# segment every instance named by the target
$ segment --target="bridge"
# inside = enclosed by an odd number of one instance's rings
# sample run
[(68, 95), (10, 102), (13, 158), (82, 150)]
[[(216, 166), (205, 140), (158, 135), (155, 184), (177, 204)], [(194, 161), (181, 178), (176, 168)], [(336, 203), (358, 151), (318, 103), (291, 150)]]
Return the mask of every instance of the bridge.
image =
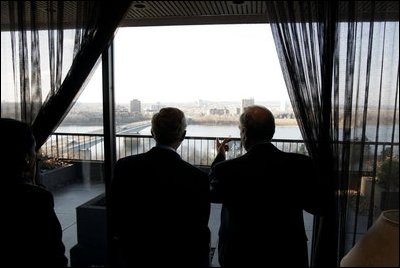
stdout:
[(125, 125), (116, 130), (116, 134), (135, 134), (139, 134), (140, 131), (150, 126), (151, 125), (151, 121), (150, 120), (146, 120), (146, 121), (135, 122), (130, 124)]
[[(81, 134), (82, 137), (78, 138), (78, 140), (73, 140), (67, 143), (68, 150), (77, 151), (88, 151), (92, 147), (102, 142), (104, 138), (102, 134), (102, 131), (96, 130), (87, 135)], [(140, 131), (150, 126), (152, 122), (149, 120), (144, 121), (136, 122), (121, 126), (116, 128), (116, 134), (118, 135), (135, 134), (139, 134)], [(63, 133), (56, 133), (59, 134), (65, 134)], [(98, 135), (92, 135), (94, 134), (100, 134)]]

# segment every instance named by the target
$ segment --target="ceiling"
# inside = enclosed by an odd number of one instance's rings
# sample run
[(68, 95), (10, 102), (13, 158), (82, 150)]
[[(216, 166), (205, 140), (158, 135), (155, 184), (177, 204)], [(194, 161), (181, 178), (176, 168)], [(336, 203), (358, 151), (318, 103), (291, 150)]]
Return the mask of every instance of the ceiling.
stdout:
[[(219, 24), (234, 23), (262, 23), (268, 22), (266, 1), (133, 1), (131, 6), (122, 22), (120, 26), (146, 26), (171, 25)], [(361, 19), (374, 11), (375, 18), (385, 17), (388, 20), (399, 20), (399, 1), (356, 1), (357, 17)], [(58, 12), (55, 8), (49, 9), (48, 5), (48, 1), (34, 1), (37, 5), (37, 24), (45, 28), (49, 10), (53, 12)], [(65, 25), (74, 25), (73, 17), (76, 12), (77, 1), (64, 1), (64, 21)], [(9, 1), (1, 1), (1, 31), (9, 29), (8, 23), (9, 19), (8, 9)], [(341, 1), (339, 4), (339, 16), (346, 13), (345, 11), (347, 1)], [(27, 1), (28, 10), (31, 2)]]
[[(267, 6), (266, 1), (133, 1), (131, 7), (123, 21), (121, 26), (167, 25), (186, 24), (207, 24), (230, 23), (264, 23), (269, 21), (267, 14)], [(362, 17), (369, 14), (375, 9), (375, 17), (382, 17), (383, 15), (391, 20), (399, 20), (399, 1), (376, 1), (374, 6), (372, 1), (356, 1), (357, 16)], [(339, 5), (339, 9), (345, 9), (347, 1), (343, 1)], [(341, 10), (338, 14), (345, 14)], [(311, 7), (315, 7), (312, 2), (311, 0)]]

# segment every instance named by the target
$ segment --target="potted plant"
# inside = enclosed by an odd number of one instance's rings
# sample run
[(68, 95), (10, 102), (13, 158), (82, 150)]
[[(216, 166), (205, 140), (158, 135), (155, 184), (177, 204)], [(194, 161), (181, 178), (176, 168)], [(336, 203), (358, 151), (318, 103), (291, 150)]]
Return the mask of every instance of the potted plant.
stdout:
[(76, 180), (77, 176), (77, 172), (75, 166), (71, 163), (67, 161), (52, 157), (41, 155), (39, 158), (38, 166), (40, 173), (40, 179), (39, 183), (46, 187), (50, 191), (56, 190)]
[(41, 155), (38, 159), (39, 161), (39, 168), (41, 172), (44, 172), (58, 168), (65, 167), (65, 166), (69, 166), (72, 164), (68, 161), (66, 161), (58, 159), (58, 158)]
[(398, 157), (385, 157), (383, 161), (378, 164), (377, 173), (377, 181), (378, 185), (382, 188), (381, 197), (381, 210), (388, 209), (392, 209), (399, 208), (399, 161)]

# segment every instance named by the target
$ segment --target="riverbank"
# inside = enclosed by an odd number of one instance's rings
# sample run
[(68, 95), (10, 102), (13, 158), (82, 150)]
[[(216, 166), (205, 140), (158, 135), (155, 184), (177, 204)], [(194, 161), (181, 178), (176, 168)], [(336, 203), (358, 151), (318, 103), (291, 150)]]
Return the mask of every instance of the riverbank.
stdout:
[[(193, 125), (215, 126), (233, 126), (231, 125), (237, 126), (239, 122), (239, 118), (237, 117), (230, 117), (226, 118), (219, 118), (215, 119), (207, 118), (188, 118), (188, 124)], [(284, 118), (286, 119), (275, 119), (275, 124), (278, 126), (297, 126), (297, 123), (296, 119), (288, 119)]]

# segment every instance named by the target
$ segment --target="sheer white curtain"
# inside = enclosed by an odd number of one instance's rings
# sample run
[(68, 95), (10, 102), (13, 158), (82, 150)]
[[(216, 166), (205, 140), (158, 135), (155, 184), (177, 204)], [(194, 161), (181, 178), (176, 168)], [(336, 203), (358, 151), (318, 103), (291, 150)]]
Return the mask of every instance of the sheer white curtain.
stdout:
[[(19, 119), (32, 125), (38, 148), (45, 142), (48, 137), (56, 128), (72, 106), (73, 102), (79, 95), (86, 81), (98, 59), (113, 38), (116, 29), (130, 6), (131, 1), (114, 2), (86, 1), (2, 1), (2, 64), (8, 67), (3, 71), (2, 67), (2, 102), (7, 103), (1, 110), (1, 116)], [(7, 41), (12, 44), (3, 46)], [(7, 33), (10, 37), (6, 38)]]
[[(267, 3), (270, 22), (288, 91), (302, 134), (310, 153), (320, 168), (320, 177), (331, 190), (331, 210), (327, 219), (317, 219), (314, 227), (316, 231), (313, 259), (312, 264), (316, 266), (337, 266), (339, 260), (351, 246), (367, 229), (379, 215), (381, 209), (396, 206), (394, 200), (380, 200), (383, 195), (378, 194), (379, 183), (375, 179), (385, 160), (389, 163), (387, 173), (392, 174), (398, 164), (399, 150), (399, 93), (398, 89), (399, 75), (399, 35), (398, 4), (387, 1), (385, 6), (371, 1), (366, 7), (364, 2), (290, 1), (276, 1)], [(398, 191), (398, 176), (392, 176), (392, 191)], [(367, 190), (361, 191), (365, 177), (371, 177)], [(397, 6), (397, 18), (393, 16), (393, 9)]]
[(2, 36), (1, 41), (2, 45), (1, 54), (2, 62), (1, 75), (2, 101), (5, 105), (1, 110), (2, 117), (9, 117), (33, 124), (36, 117), (43, 103), (55, 95), (71, 66), (74, 57), (81, 48), (84, 40), (89, 40), (94, 30), (93, 22), (97, 19), (99, 6), (93, 1), (71, 1), (66, 10), (64, 1), (48, 1), (44, 2), (32, 1), (3, 1), (2, 6)]

